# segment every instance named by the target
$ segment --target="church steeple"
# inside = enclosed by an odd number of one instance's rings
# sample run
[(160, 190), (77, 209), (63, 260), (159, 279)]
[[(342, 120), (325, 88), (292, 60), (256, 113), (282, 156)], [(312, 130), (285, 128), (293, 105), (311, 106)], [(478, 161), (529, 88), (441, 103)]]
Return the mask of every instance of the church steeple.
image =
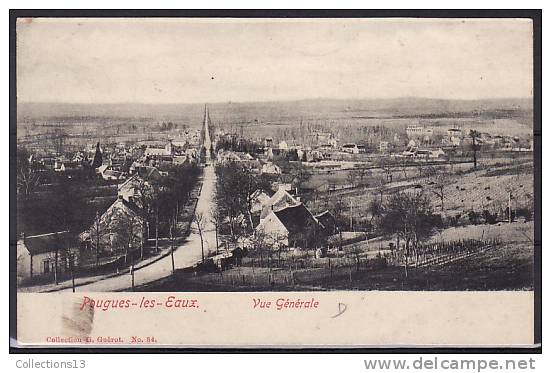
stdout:
[(212, 147), (210, 134), (209, 129), (210, 120), (208, 111), (208, 107), (206, 103), (205, 106), (204, 117), (203, 124), (203, 128), (204, 138), (203, 145), (208, 153), (209, 151), (210, 153), (211, 147)]
[(101, 166), (103, 162), (102, 157), (102, 153), (100, 148), (100, 144), (101, 143), (97, 142), (96, 149), (94, 157), (92, 164), (92, 168), (96, 169), (97, 168)]

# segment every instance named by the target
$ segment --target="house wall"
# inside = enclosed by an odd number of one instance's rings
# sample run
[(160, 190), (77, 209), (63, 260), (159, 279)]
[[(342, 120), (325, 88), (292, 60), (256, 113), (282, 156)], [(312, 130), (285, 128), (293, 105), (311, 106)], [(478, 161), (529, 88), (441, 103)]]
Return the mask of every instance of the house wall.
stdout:
[(17, 244), (17, 283), (19, 284), (24, 281), (30, 277), (31, 257), (24, 244), (23, 241), (18, 241)]
[[(49, 269), (49, 273), (53, 274), (55, 265), (55, 252), (50, 252), (38, 254), (31, 256), (22, 240), (17, 243), (17, 278), (18, 284), (31, 278), (31, 273), (33, 277), (44, 275), (44, 261), (48, 260)], [(64, 255), (60, 251), (58, 254), (58, 269), (60, 274), (70, 270), (69, 264), (65, 265), (64, 259)], [(74, 257), (74, 265), (75, 267), (79, 265), (79, 250), (75, 248), (69, 250)], [(32, 267), (32, 273), (31, 270), (31, 265)]]
[[(50, 252), (34, 255), (32, 259), (33, 276), (44, 275), (44, 263), (47, 259), (49, 267), (49, 273), (53, 275), (55, 268), (55, 252)], [(70, 272), (70, 267), (69, 263), (64, 261), (64, 255), (60, 252), (58, 255), (58, 272), (61, 273)], [(74, 255), (74, 265), (76, 268), (79, 264), (79, 256), (78, 249), (71, 249), (70, 253)]]
[[(116, 251), (121, 252), (125, 251), (127, 237), (123, 237), (130, 233), (129, 218), (134, 217), (132, 231), (133, 239), (131, 245), (134, 250), (140, 247), (143, 234), (143, 219), (136, 215), (126, 208), (120, 199), (115, 201), (101, 217), (100, 230), (100, 246), (102, 251), (112, 252)], [(94, 226), (89, 227), (90, 236), (90, 242), (93, 247), (95, 245)], [(94, 247), (91, 251), (95, 252)]]
[(285, 227), (273, 212), (272, 212), (261, 222), (257, 228), (257, 231), (261, 232), (267, 236), (266, 241), (274, 244), (279, 243), (288, 246), (289, 242), (288, 237), (289, 233)]

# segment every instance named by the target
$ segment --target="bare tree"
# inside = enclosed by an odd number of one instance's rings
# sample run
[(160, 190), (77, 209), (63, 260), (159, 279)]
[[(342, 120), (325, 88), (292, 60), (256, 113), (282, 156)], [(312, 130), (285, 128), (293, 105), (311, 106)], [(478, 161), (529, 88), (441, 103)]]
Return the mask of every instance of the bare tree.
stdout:
[(95, 250), (95, 254), (96, 268), (99, 264), (99, 259), (101, 251), (101, 241), (105, 234), (104, 226), (101, 223), (101, 217), (97, 211), (92, 225), (89, 231), (92, 246)]
[(365, 179), (366, 179), (372, 175), (372, 171), (364, 167), (361, 167), (357, 169), (356, 172), (357, 175), (360, 180), (359, 185), (363, 186), (364, 184), (365, 186)]
[(220, 212), (216, 206), (212, 209), (211, 214), (211, 222), (214, 226), (215, 230), (216, 250), (216, 255), (218, 255), (219, 241), (219, 236), (220, 228), (222, 224), (222, 218)]
[(377, 160), (377, 166), (382, 169), (386, 177), (386, 181), (388, 182), (392, 182), (393, 176), (392, 174), (394, 162), (390, 159), (385, 157), (382, 157)]
[(383, 196), (386, 190), (386, 185), (385, 179), (381, 178), (380, 178), (376, 180), (375, 185), (374, 187), (377, 194), (379, 195), (381, 205), (383, 202)]
[(478, 137), (479, 139), (480, 134), (478, 131), (474, 130), (470, 130), (469, 135), (472, 141), (471, 146), (471, 148), (473, 156), (473, 165), (474, 169), (477, 169), (477, 151), (479, 150), (480, 146), (477, 142)]
[(115, 221), (111, 225), (111, 232), (114, 237), (114, 244), (117, 251), (124, 254), (126, 264), (128, 264), (134, 248), (138, 246), (140, 237), (139, 233), (141, 225), (139, 216), (132, 214), (128, 214), (122, 211), (115, 216), (114, 217)]
[(24, 195), (28, 195), (32, 193), (36, 189), (40, 183), (40, 177), (38, 173), (34, 171), (31, 167), (21, 167), (23, 168), (18, 168), (17, 173), (17, 188), (18, 192)]
[(196, 225), (197, 230), (200, 237), (202, 262), (204, 263), (205, 258), (204, 247), (204, 240), (203, 233), (205, 228), (206, 222), (205, 215), (201, 212), (199, 211), (194, 213), (194, 221)]
[(306, 182), (311, 179), (312, 175), (304, 166), (300, 165), (293, 169), (291, 172), (293, 179), (293, 183), (298, 191), (300, 191), (301, 186)]
[[(141, 210), (142, 218), (142, 238), (140, 248), (140, 257), (143, 258), (144, 254), (144, 243), (149, 237), (149, 221), (151, 213), (155, 210), (153, 202), (156, 196), (155, 188), (151, 184), (140, 178), (137, 183), (135, 189), (136, 190), (138, 206)], [(158, 248), (158, 210), (155, 215), (156, 217), (156, 251)]]
[(441, 211), (444, 211), (444, 203), (445, 193), (444, 195), (445, 188), (448, 182), (449, 182), (446, 177), (442, 174), (438, 174), (435, 178), (434, 181), (433, 188), (432, 192), (438, 197), (439, 197), (441, 204)]
[(358, 175), (355, 170), (351, 170), (348, 172), (347, 179), (348, 181), (352, 187), (356, 187), (358, 185), (356, 184), (358, 177)]
[(387, 233), (396, 234), (398, 239), (402, 239), (405, 243), (405, 250), (404, 254), (405, 262), (405, 274), (407, 278), (409, 260), (413, 252), (418, 253), (419, 243), (428, 237), (433, 229), (439, 224), (433, 215), (429, 199), (421, 192), (411, 193), (399, 192), (392, 195), (385, 207), (382, 222), (382, 227)]

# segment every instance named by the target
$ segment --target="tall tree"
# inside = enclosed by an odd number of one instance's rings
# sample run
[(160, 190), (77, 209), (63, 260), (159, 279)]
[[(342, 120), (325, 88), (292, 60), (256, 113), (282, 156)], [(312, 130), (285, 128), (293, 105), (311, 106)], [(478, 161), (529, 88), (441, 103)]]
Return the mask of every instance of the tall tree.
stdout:
[(91, 245), (95, 252), (95, 256), (96, 268), (99, 264), (99, 258), (102, 250), (101, 245), (102, 240), (106, 233), (104, 227), (102, 223), (100, 213), (96, 212), (92, 225), (89, 232)]
[(35, 191), (40, 183), (40, 177), (39, 173), (35, 170), (33, 166), (29, 160), (30, 156), (26, 149), (18, 147), (16, 156), (17, 160), (17, 190), (18, 194), (28, 195)]
[(469, 132), (469, 136), (471, 139), (471, 147), (473, 158), (473, 165), (474, 169), (477, 169), (477, 152), (480, 148), (480, 146), (477, 141), (477, 140), (480, 136), (480, 132), (471, 129)]
[(384, 209), (384, 214), (382, 220), (382, 228), (388, 233), (397, 235), (397, 240), (403, 240), (405, 243), (404, 257), (405, 261), (405, 273), (407, 278), (409, 260), (412, 254), (418, 252), (419, 244), (430, 235), (431, 231), (439, 224), (433, 215), (430, 201), (427, 196), (420, 192), (411, 193), (399, 192), (390, 196)]
[(203, 234), (206, 226), (206, 222), (205, 215), (201, 212), (197, 211), (194, 215), (194, 221), (200, 238), (202, 263), (204, 263), (205, 259), (204, 243), (204, 239)]
[(449, 181), (443, 174), (438, 174), (434, 177), (433, 186), (433, 192), (440, 200), (441, 204), (441, 211), (444, 211), (445, 188)]

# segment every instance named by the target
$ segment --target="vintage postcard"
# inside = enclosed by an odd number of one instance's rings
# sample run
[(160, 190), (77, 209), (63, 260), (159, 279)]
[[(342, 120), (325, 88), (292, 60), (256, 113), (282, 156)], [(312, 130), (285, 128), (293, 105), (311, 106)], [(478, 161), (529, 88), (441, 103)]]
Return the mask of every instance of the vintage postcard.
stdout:
[(154, 18), (18, 17), (15, 22), (16, 156), (16, 235), (10, 242), (17, 306), (16, 331), (11, 344), (18, 347), (421, 347), (531, 347), (536, 345), (535, 281), (538, 266), (535, 228), (541, 223), (535, 186), (534, 27), (533, 18)]

